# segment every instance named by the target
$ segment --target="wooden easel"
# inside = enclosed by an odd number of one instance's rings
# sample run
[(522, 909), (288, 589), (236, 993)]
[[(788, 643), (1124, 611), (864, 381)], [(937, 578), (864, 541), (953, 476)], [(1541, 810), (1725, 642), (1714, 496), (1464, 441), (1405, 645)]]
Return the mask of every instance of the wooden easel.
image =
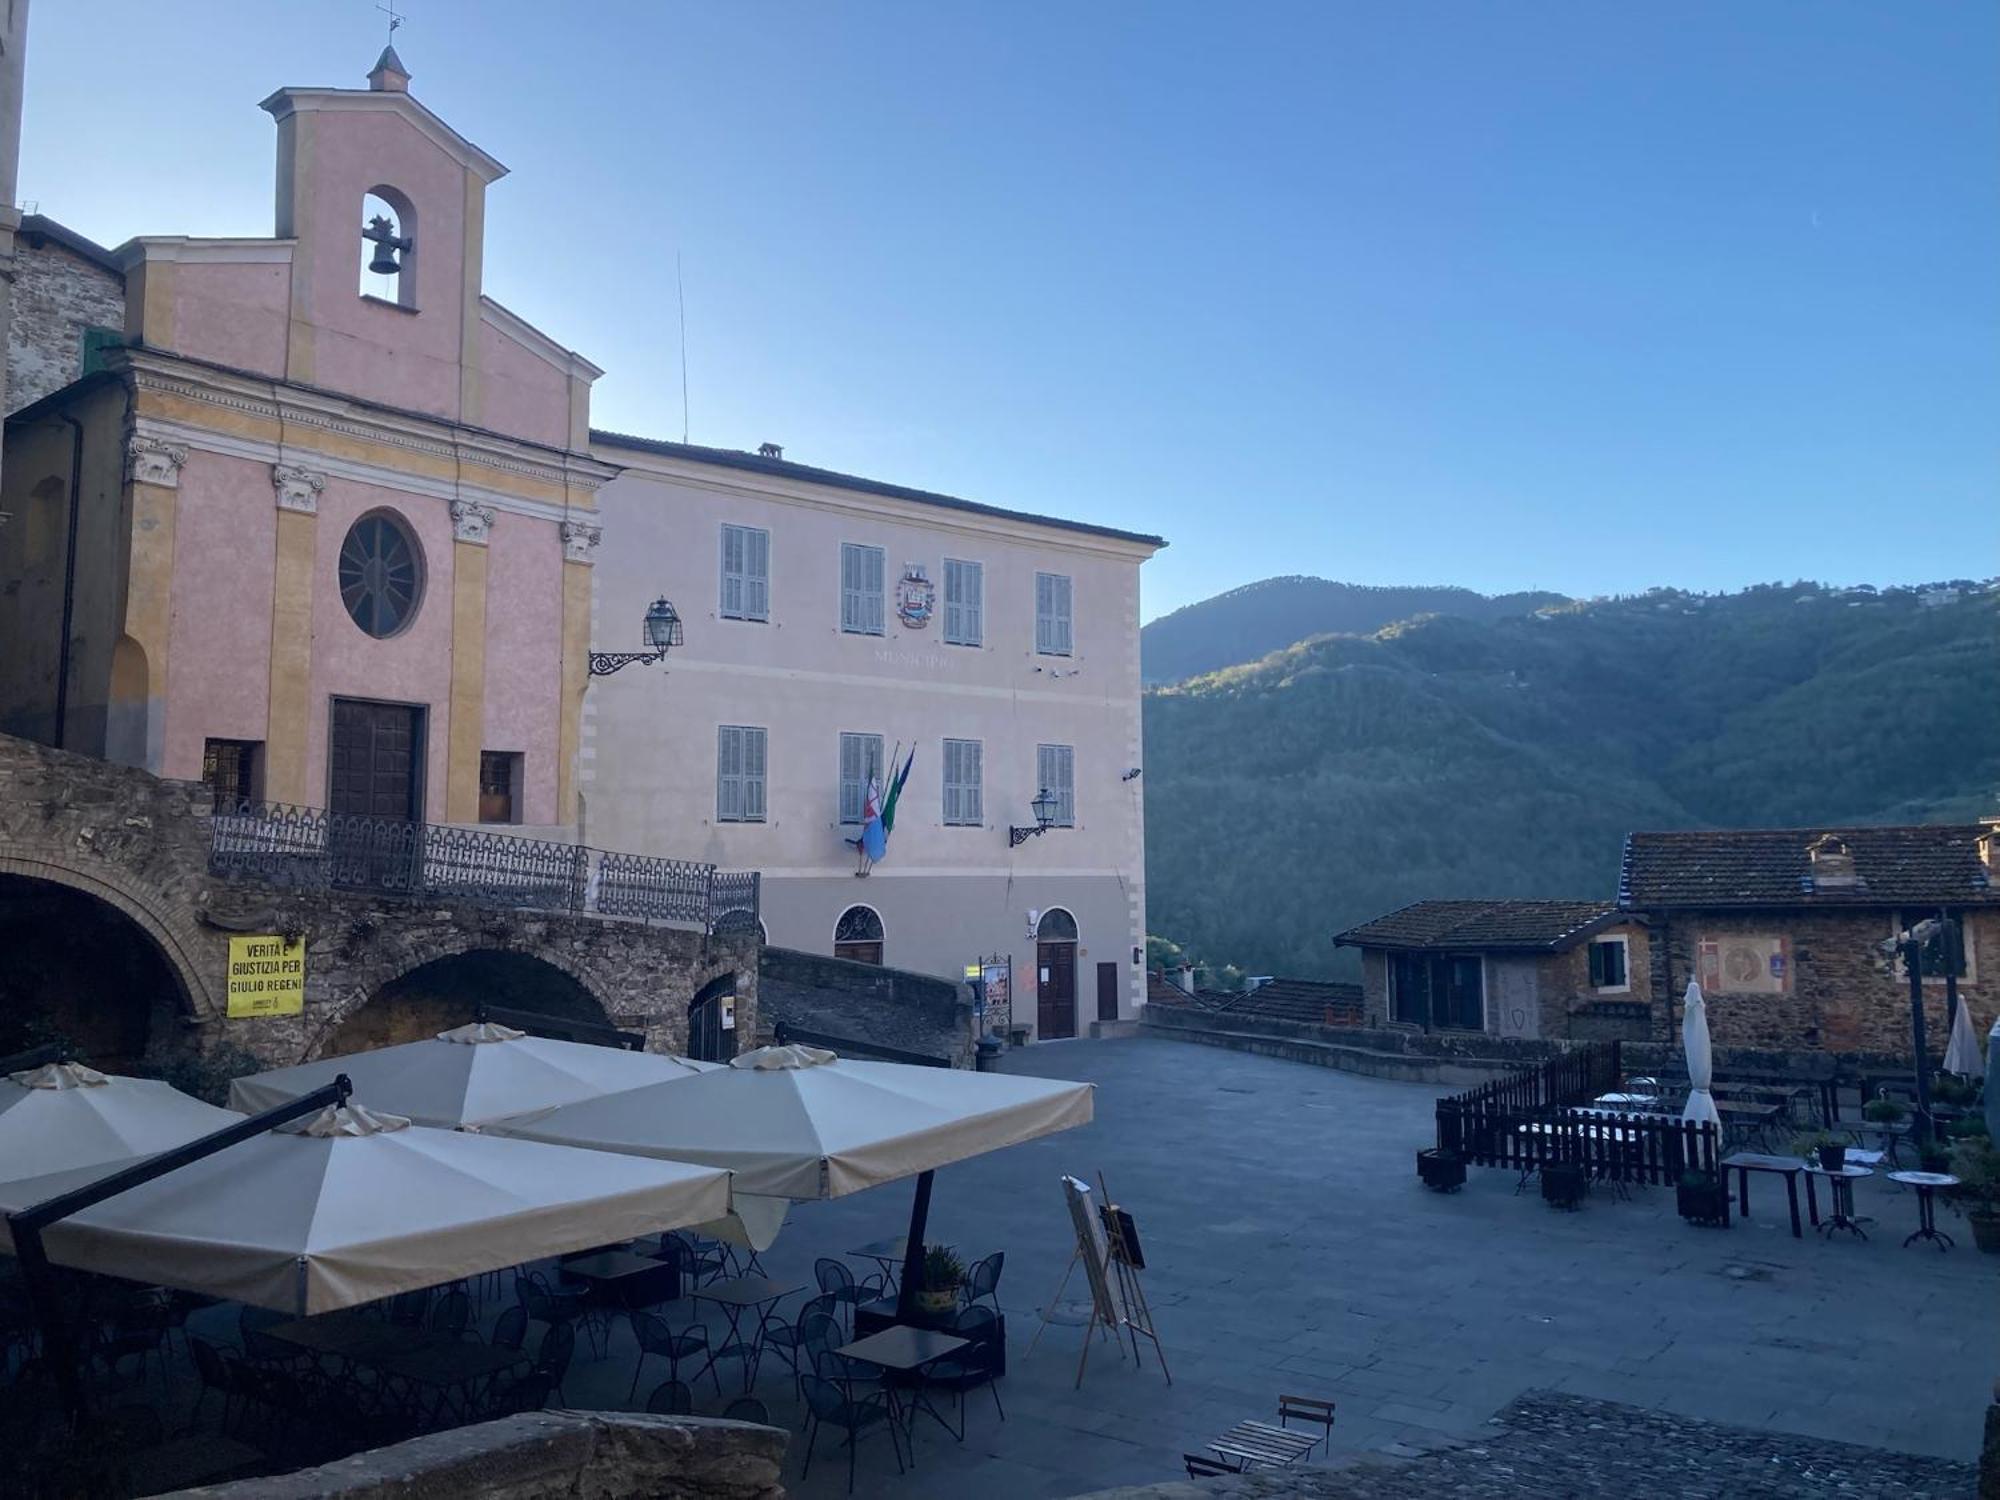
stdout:
[(1124, 1310), (1123, 1325), (1131, 1340), (1135, 1366), (1142, 1364), (1138, 1340), (1143, 1337), (1150, 1341), (1167, 1383), (1172, 1385), (1172, 1379), (1139, 1274), (1144, 1262), (1137, 1243), (1136, 1227), (1122, 1211), (1112, 1202), (1103, 1175), (1100, 1171), (1099, 1187), (1104, 1196), (1099, 1212), (1105, 1228), (1110, 1261), (1117, 1280), (1120, 1300)]
[(1139, 1265), (1134, 1263), (1122, 1234), (1108, 1234), (1102, 1210), (1091, 1201), (1089, 1184), (1067, 1175), (1062, 1180), (1076, 1238), (1075, 1249), (1055, 1293), (1041, 1313), (1041, 1323), (1026, 1352), (1031, 1353), (1058, 1310), (1063, 1295), (1079, 1263), (1085, 1267), (1091, 1292), (1091, 1311), (1080, 1355), (1075, 1386), (1080, 1389), (1093, 1341), (1109, 1336), (1123, 1359), (1122, 1331), (1130, 1333), (1135, 1367), (1140, 1363), (1138, 1340), (1142, 1336), (1151, 1341), (1169, 1385), (1173, 1381), (1138, 1276)]

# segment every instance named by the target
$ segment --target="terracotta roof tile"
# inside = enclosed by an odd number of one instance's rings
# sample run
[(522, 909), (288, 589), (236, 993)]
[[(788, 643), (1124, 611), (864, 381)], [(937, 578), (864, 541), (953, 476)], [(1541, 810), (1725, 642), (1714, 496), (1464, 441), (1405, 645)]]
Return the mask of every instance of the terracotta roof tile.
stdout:
[(1613, 902), (1514, 900), (1435, 900), (1417, 902), (1336, 935), (1338, 945), (1403, 949), (1446, 949), (1464, 951), (1560, 951), (1623, 915)]
[[(2000, 905), (2000, 895), (1979, 857), (1979, 840), (1993, 831), (1978, 825), (1919, 825), (1915, 826), (1633, 833), (1626, 838), (1619, 903), (1631, 909), (1855, 905)], [(1851, 882), (1816, 881), (1808, 847), (1830, 834), (1844, 844), (1853, 861)]]
[(1364, 1017), (1363, 988), (1355, 983), (1283, 978), (1275, 978), (1251, 991), (1232, 998), (1222, 1009), (1228, 1014), (1327, 1025), (1361, 1025)]

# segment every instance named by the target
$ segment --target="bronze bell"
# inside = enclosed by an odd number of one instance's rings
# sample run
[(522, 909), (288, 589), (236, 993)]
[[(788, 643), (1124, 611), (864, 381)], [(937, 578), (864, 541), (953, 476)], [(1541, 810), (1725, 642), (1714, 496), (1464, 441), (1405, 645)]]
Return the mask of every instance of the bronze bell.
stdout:
[(376, 248), (368, 268), (371, 273), (388, 276), (397, 275), (400, 269), (396, 257), (396, 250), (409, 248), (409, 239), (395, 235), (391, 221), (379, 215), (371, 218), (363, 234), (364, 238), (374, 242)]

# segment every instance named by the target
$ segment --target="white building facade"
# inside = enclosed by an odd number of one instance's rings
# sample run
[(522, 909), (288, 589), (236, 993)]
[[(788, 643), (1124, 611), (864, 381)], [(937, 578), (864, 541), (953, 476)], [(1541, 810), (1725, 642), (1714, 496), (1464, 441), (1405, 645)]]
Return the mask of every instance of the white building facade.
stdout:
[[(685, 624), (685, 642), (660, 666), (636, 666), (592, 683), (584, 708), (582, 774), (586, 842), (614, 850), (690, 857), (763, 873), (762, 918), (771, 944), (957, 978), (979, 961), (1011, 963), (1011, 996), (988, 1021), (1045, 1039), (1088, 1034), (1093, 1022), (1132, 1018), (1144, 1000), (1145, 895), (1139, 644), (1139, 571), (1160, 538), (1024, 514), (817, 470), (779, 458), (593, 433), (593, 455), (625, 471), (599, 491), (604, 530), (595, 573), (592, 646), (602, 650), (640, 649), (641, 622), (653, 599), (670, 598)], [(885, 857), (863, 877), (856, 847), (868, 781), (898, 757), (916, 750)], [(1051, 827), (1013, 843), (1009, 831), (1038, 823), (1031, 805), (1044, 787), (1053, 795)]]

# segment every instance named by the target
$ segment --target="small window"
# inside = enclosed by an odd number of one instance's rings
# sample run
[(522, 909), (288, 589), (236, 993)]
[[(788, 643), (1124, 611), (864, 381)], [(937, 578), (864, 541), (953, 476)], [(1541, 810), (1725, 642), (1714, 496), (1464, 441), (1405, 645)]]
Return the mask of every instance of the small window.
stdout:
[(942, 639), (947, 644), (975, 647), (983, 645), (983, 563), (946, 558), (944, 562), (944, 611)]
[(981, 740), (945, 739), (943, 743), (943, 822), (948, 826), (981, 826), (983, 822), (983, 746)]
[(1484, 1030), (1483, 966), (1479, 956), (1398, 952), (1389, 955), (1392, 1019), (1430, 1029)]
[(338, 580), (342, 601), (354, 622), (368, 634), (379, 639), (394, 636), (410, 622), (420, 605), (423, 580), (421, 556), (415, 540), (399, 518), (388, 512), (376, 512), (359, 518), (348, 531), (339, 555)]
[(1628, 973), (1628, 943), (1624, 935), (1594, 940), (1588, 949), (1589, 981), (1594, 989), (1602, 991), (1628, 991), (1630, 987)]
[(769, 619), (769, 575), (770, 533), (765, 529), (726, 524), (721, 527), (721, 576), (719, 613), (724, 618), (763, 622)]
[(206, 739), (201, 779), (212, 790), (215, 812), (222, 813), (234, 811), (258, 800), (260, 789), (258, 784), (262, 746), (260, 742), (223, 739)]
[(766, 809), (766, 731), (763, 727), (719, 726), (717, 774), (717, 821), (722, 822), (764, 822)]
[(883, 762), (883, 736), (844, 732), (839, 735), (839, 821), (843, 824), (860, 824), (865, 820), (868, 791), (871, 782), (880, 782)]
[(520, 752), (482, 751), (480, 756), (478, 820), (482, 823), (512, 824), (520, 822), (521, 783), (523, 758)]
[(843, 632), (881, 636), (885, 633), (885, 553), (881, 547), (844, 543), (841, 549), (841, 628)]
[(1040, 654), (1067, 656), (1073, 654), (1072, 599), (1072, 579), (1066, 575), (1037, 572), (1036, 577), (1036, 651)]
[(1074, 750), (1070, 745), (1038, 745), (1037, 789), (1049, 791), (1056, 797), (1057, 806), (1053, 821), (1055, 826), (1070, 827), (1075, 825)]
[(879, 916), (870, 906), (856, 905), (846, 909), (837, 921), (834, 938), (834, 957), (878, 965), (883, 962), (884, 926)]

